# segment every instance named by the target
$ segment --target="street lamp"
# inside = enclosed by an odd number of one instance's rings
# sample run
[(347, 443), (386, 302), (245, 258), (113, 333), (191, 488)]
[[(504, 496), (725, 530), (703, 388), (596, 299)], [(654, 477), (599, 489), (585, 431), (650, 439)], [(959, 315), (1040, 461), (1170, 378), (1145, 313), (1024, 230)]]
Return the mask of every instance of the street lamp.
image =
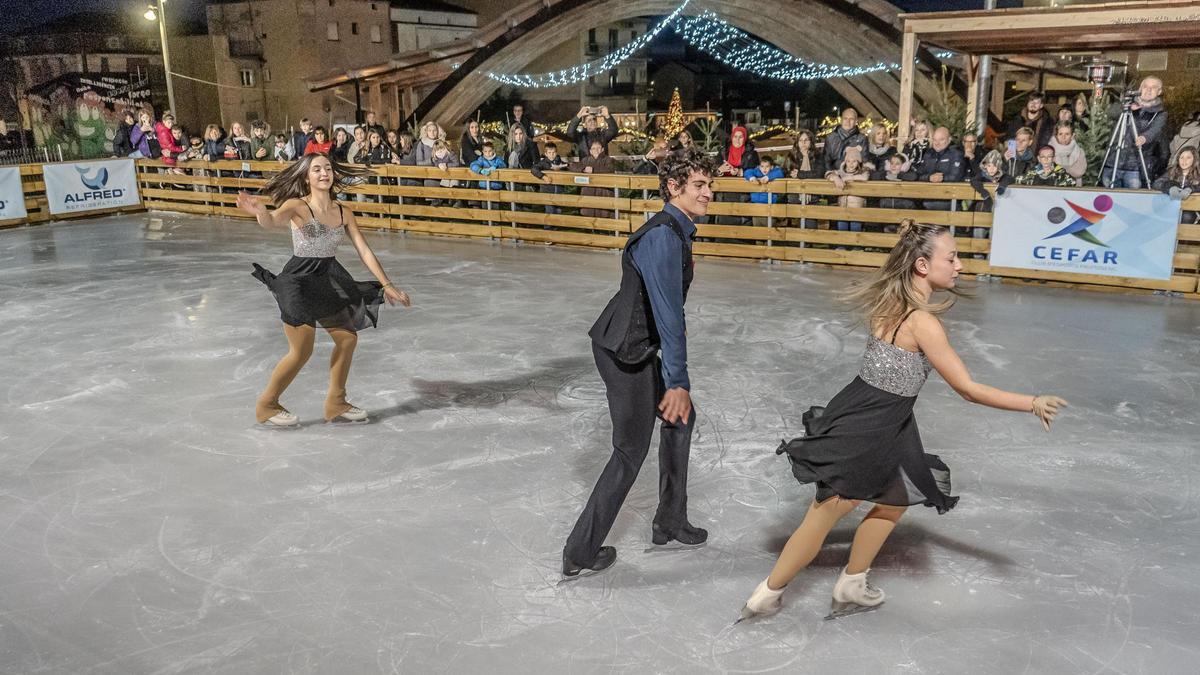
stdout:
[(170, 64), (169, 49), (165, 27), (166, 21), (164, 6), (165, 0), (156, 0), (156, 5), (148, 6), (143, 16), (146, 20), (158, 22), (166, 82), (169, 108), (177, 114), (171, 77), (172, 73)]

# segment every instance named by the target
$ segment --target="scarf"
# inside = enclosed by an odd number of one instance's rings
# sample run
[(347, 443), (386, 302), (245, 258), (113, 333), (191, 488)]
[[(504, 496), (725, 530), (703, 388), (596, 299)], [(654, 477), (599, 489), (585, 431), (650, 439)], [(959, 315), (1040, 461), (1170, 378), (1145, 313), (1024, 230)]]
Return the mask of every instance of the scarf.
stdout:
[[(734, 168), (740, 168), (742, 163), (743, 154), (746, 148), (748, 141), (748, 134), (745, 127), (741, 126), (734, 126), (731, 132), (731, 143), (726, 161)], [(740, 132), (742, 135), (743, 143), (740, 147), (733, 144), (732, 141), (733, 136)]]

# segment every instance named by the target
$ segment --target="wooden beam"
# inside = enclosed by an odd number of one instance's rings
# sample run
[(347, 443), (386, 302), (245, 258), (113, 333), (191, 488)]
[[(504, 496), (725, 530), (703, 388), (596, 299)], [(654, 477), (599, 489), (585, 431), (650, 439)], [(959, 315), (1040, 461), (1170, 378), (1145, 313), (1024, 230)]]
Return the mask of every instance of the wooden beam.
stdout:
[(900, 93), (899, 104), (899, 115), (897, 131), (898, 137), (898, 147), (904, 147), (908, 139), (911, 129), (914, 82), (916, 64), (915, 60), (917, 49), (919, 43), (917, 34), (906, 25), (902, 45)]

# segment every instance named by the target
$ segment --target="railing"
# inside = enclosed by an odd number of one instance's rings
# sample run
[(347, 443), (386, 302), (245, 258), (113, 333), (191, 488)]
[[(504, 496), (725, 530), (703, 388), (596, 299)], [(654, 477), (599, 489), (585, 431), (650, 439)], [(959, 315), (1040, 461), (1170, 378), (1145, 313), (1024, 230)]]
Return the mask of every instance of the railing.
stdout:
[[(1178, 292), (1200, 298), (1200, 225), (1180, 224), (1174, 277), (1161, 281), (990, 267), (987, 258), (992, 214), (960, 210), (977, 196), (967, 184), (851, 182), (841, 191), (829, 181), (778, 180), (762, 186), (738, 179), (716, 179), (717, 200), (708, 207), (711, 224), (699, 225), (696, 254), (736, 258), (865, 267), (881, 266), (898, 236), (888, 231), (906, 217), (953, 228), (966, 273), (1018, 279), (1037, 279), (1071, 284)], [(549, 173), (549, 184), (522, 170), (498, 170), (486, 179), (487, 187), (478, 186), (483, 177), (468, 170), (391, 166), (377, 168), (377, 175), (348, 194), (346, 202), (364, 227), (436, 235), (482, 237), (611, 249), (622, 247), (626, 236), (662, 207), (655, 175)], [(267, 180), (244, 172), (268, 175), (281, 170), (278, 162), (189, 162), (189, 169), (204, 169), (192, 175), (163, 174), (161, 161), (139, 160), (139, 181), (146, 208), (231, 217), (246, 217), (235, 205), (237, 189), (256, 190)], [(820, 203), (844, 195), (875, 199), (949, 200), (953, 211), (836, 206)], [(756, 191), (786, 197), (786, 203), (754, 204), (743, 200)], [(862, 233), (828, 229), (838, 221), (864, 223)], [(1183, 204), (1186, 211), (1200, 211), (1200, 196), (1192, 196)], [(425, 181), (458, 180), (457, 187), (425, 186)]]

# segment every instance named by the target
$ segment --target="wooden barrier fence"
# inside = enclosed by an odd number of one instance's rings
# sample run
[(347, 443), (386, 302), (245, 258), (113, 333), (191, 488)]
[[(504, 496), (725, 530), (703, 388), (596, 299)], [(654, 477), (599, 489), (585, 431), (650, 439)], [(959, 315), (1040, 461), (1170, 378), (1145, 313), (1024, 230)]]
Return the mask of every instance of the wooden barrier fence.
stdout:
[[(824, 180), (778, 180), (762, 186), (734, 178), (721, 178), (713, 183), (717, 199), (709, 207), (709, 224), (699, 224), (695, 252), (700, 255), (858, 267), (879, 267), (897, 238), (894, 228), (904, 217), (947, 226), (954, 232), (966, 273), (1088, 287), (1170, 291), (1200, 299), (1200, 224), (1180, 224), (1172, 279), (1164, 281), (991, 267), (987, 260), (992, 214), (968, 210), (977, 196), (967, 184), (852, 182), (843, 190)], [(622, 248), (626, 237), (662, 206), (656, 176), (552, 172), (544, 182), (525, 170), (496, 170), (487, 180), (465, 168), (449, 169), (390, 165), (376, 168), (376, 175), (351, 190), (343, 203), (354, 211), (362, 227), (432, 235), (505, 239), (609, 249)], [(167, 173), (161, 160), (137, 160), (138, 182), (145, 209), (239, 218), (247, 218), (235, 205), (238, 189), (255, 191), (284, 166), (274, 162), (188, 162), (186, 175)], [(50, 221), (39, 164), (21, 166), (30, 222)], [(890, 197), (920, 203), (932, 200), (949, 201), (955, 210), (896, 209), (870, 206)], [(865, 197), (868, 207), (837, 207), (839, 196)], [(750, 203), (749, 194), (765, 192), (781, 199), (775, 203)], [(862, 232), (836, 230), (837, 221), (862, 223)], [(1200, 194), (1185, 200), (1184, 211), (1200, 211)], [(444, 187), (440, 181), (458, 181), (455, 187)]]

